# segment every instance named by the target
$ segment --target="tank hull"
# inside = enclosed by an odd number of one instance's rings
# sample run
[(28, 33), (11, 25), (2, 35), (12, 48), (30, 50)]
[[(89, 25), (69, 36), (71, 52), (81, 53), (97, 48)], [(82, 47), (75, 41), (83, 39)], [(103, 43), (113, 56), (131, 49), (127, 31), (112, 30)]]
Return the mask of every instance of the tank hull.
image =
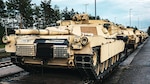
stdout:
[[(44, 67), (53, 68), (60, 68), (77, 69), (83, 77), (83, 79), (88, 80), (100, 80), (116, 66), (117, 66), (122, 59), (122, 58), (126, 57), (127, 52), (129, 48), (133, 48), (134, 49), (136, 48), (138, 43), (139, 43), (139, 38), (134, 34), (133, 29), (125, 29), (113, 24), (113, 23), (110, 22), (96, 21), (89, 22), (87, 17), (83, 17), (83, 15), (79, 16), (75, 16), (73, 21), (70, 22), (72, 23), (61, 23), (61, 26), (49, 27), (45, 29), (23, 29), (15, 30), (15, 34), (11, 35), (8, 36), (3, 39), (6, 44), (5, 48), (6, 52), (12, 53), (11, 56), (11, 61), (15, 64), (21, 67), (26, 68), (28, 68), (26, 66)], [(124, 56), (121, 56), (123, 52)], [(143, 37), (144, 39), (144, 34)]]

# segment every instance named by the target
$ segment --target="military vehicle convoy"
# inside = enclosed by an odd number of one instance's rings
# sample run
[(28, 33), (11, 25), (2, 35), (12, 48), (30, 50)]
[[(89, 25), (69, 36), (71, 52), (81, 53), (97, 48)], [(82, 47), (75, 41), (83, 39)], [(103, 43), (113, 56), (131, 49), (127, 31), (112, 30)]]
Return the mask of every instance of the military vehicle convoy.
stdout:
[[(14, 34), (12, 34), (8, 36), (4, 36), (3, 38), (3, 42), (6, 43), (5, 49), (7, 53), (8, 52), (11, 53), (11, 59), (13, 63), (22, 67), (30, 65), (31, 66), (40, 66), (44, 65), (44, 67), (68, 68), (71, 69), (71, 68), (79, 70), (84, 79), (89, 80), (95, 80), (100, 79), (107, 73), (115, 66), (119, 63), (121, 57), (121, 53), (124, 53), (126, 43), (128, 39), (133, 38), (134, 41), (131, 41), (131, 43), (137, 43), (137, 42), (134, 37), (135, 35), (132, 29), (123, 29), (118, 26), (114, 25), (111, 27), (112, 23), (110, 24), (107, 23), (103, 24), (103, 22), (98, 24), (95, 23), (97, 22), (91, 23), (88, 18), (87, 15), (75, 15), (72, 20), (59, 22), (60, 26), (48, 27), (45, 29), (16, 29)], [(118, 36), (116, 36), (120, 34), (123, 36), (120, 39)], [(127, 34), (125, 33), (128, 32)], [(138, 37), (138, 32), (137, 35)], [(142, 39), (144, 38), (143, 36)]]

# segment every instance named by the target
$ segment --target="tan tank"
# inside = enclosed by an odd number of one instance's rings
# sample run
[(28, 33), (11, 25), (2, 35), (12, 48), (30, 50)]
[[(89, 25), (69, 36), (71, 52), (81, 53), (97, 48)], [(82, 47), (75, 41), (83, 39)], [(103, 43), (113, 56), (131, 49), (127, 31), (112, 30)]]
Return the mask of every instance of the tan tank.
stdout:
[(83, 75), (86, 79), (94, 80), (96, 79), (100, 79), (106, 73), (114, 67), (118, 62), (120, 58), (120, 53), (124, 52), (125, 44), (123, 40), (118, 40), (114, 38), (114, 34), (110, 34), (109, 32), (103, 25), (99, 24), (90, 24), (88, 23), (88, 19), (81, 19), (79, 22), (81, 21), (84, 24), (73, 24), (62, 26), (49, 27), (45, 29), (21, 29), (15, 30), (15, 34), (3, 37), (3, 42), (7, 43), (6, 44), (5, 48), (6, 52), (9, 52), (13, 54), (11, 54), (12, 62), (20, 66), (32, 65), (33, 67), (34, 65), (39, 66), (44, 65), (44, 67), (49, 67), (54, 68), (52, 67), (73, 68), (78, 69)]
[(149, 36), (148, 33), (141, 31), (140, 34), (141, 32), (142, 42), (146, 40)]
[(137, 48), (139, 41), (140, 43), (140, 38), (136, 36), (135, 32), (134, 34), (134, 29), (132, 28), (127, 28), (128, 33), (129, 43), (128, 42), (129, 46), (130, 46), (135, 49), (136, 48)]
[(145, 42), (144, 41), (144, 36), (142, 35), (142, 31), (138, 30), (135, 30), (135, 34), (139, 39), (139, 43)]
[(141, 34), (139, 35), (138, 31), (141, 32), (140, 30), (135, 31), (135, 29), (131, 28), (125, 28), (123, 25), (119, 24), (114, 24), (114, 23), (107, 20), (89, 20), (89, 23), (92, 24), (102, 24), (104, 28), (106, 28), (108, 31), (110, 35), (115, 35), (113, 36), (118, 38), (117, 39), (123, 40), (126, 44), (126, 48), (130, 48), (134, 49), (137, 48), (137, 47), (140, 42)]

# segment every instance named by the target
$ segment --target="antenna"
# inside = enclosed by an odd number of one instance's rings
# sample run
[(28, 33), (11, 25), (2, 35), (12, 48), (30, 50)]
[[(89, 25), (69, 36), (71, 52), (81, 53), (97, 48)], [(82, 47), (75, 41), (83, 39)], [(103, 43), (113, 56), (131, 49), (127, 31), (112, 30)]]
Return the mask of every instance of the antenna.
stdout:
[(85, 6), (85, 13), (87, 13), (87, 6), (90, 4), (84, 4)]
[(97, 13), (96, 8), (96, 0), (95, 1), (95, 21), (97, 18), (96, 11)]

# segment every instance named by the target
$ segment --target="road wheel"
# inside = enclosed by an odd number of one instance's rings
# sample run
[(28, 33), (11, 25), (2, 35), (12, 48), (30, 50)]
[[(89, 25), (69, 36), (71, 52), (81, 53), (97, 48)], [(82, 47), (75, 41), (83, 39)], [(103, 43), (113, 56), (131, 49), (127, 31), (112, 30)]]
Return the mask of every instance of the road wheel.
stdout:
[(114, 58), (114, 63), (116, 63), (116, 56), (112, 57)]
[(118, 61), (119, 59), (119, 55), (118, 53), (116, 60)]
[(114, 63), (114, 57), (111, 57), (111, 65), (115, 64)]
[(105, 68), (104, 65), (104, 63), (101, 63), (100, 66), (100, 72), (103, 73)]
[(99, 75), (100, 66), (99, 63), (99, 59), (98, 61), (99, 58), (97, 53), (95, 52), (94, 51), (93, 60), (93, 66), (97, 76)]
[(105, 70), (107, 70), (108, 66), (108, 60), (106, 60), (105, 63)]

